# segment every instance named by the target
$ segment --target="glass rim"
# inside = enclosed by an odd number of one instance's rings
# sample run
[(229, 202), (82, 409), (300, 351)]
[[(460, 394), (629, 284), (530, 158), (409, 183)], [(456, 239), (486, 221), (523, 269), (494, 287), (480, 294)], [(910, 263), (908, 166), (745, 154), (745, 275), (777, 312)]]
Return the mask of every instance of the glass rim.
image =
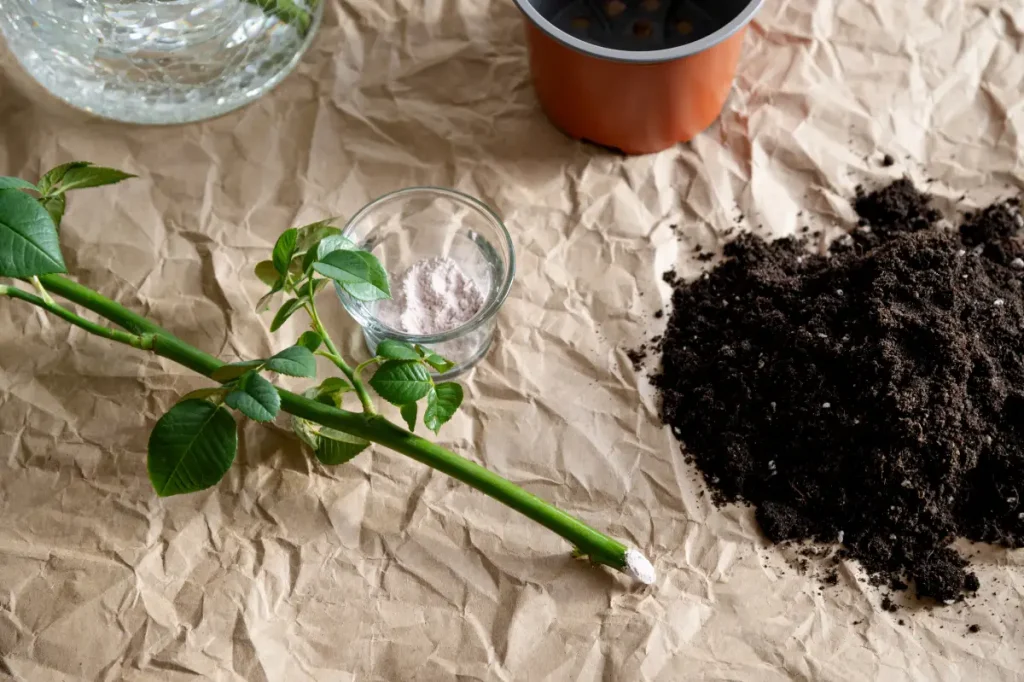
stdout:
[[(372, 314), (363, 314), (364, 302), (356, 302), (352, 306), (348, 296), (339, 295), (343, 308), (363, 326), (372, 326), (393, 338), (415, 344), (434, 344), (450, 341), (474, 331), (494, 317), (507, 298), (514, 281), (516, 266), (515, 251), (511, 236), (503, 221), (491, 207), (476, 197), (455, 189), (426, 185), (403, 188), (386, 193), (367, 203), (348, 220), (342, 230), (342, 235), (351, 239), (358, 223), (383, 205), (413, 195), (442, 196), (467, 206), (481, 215), (495, 226), (508, 251), (504, 277), (499, 286), (493, 288), (482, 309), (464, 323), (448, 331), (432, 334), (414, 334), (395, 329), (385, 324)], [(341, 290), (336, 284), (334, 289), (341, 295)]]

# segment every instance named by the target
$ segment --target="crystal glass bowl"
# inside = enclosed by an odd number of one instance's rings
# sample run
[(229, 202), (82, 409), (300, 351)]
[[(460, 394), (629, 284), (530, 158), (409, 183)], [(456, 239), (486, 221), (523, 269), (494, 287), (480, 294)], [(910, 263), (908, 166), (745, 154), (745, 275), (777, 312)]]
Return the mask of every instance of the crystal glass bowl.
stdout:
[(70, 105), (102, 117), (130, 123), (161, 124), (190, 122), (217, 116), (247, 104), (270, 90), (292, 70), (310, 43), (323, 15), (320, 0), (0, 0), (0, 29), (9, 49), (24, 69), (49, 92)]

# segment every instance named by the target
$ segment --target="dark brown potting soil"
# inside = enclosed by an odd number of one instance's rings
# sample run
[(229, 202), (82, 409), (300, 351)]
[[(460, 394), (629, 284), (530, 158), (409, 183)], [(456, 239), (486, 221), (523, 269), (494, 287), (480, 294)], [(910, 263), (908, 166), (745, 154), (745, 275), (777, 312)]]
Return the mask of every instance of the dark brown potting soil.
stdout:
[(662, 416), (701, 472), (719, 504), (740, 501), (753, 504), (763, 533), (774, 542), (801, 540), (841, 544), (845, 555), (858, 560), (877, 583), (901, 590), (912, 584), (919, 596), (950, 603), (979, 588), (966, 559), (949, 545), (957, 536), (1019, 548), (1024, 543), (1024, 266), (1019, 205), (1011, 200), (966, 217), (958, 231), (937, 227), (939, 215), (909, 181), (903, 180), (854, 201), (863, 224), (820, 257), (792, 238), (769, 243), (747, 234), (725, 247), (726, 260), (700, 279), (688, 283), (674, 278), (673, 311), (660, 347), (662, 366), (653, 379), (662, 396)]

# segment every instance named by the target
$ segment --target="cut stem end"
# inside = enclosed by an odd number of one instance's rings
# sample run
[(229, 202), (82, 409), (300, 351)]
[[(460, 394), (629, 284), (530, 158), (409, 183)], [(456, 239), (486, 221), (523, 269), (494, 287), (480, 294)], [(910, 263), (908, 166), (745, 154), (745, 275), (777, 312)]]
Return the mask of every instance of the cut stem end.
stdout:
[(641, 553), (637, 550), (631, 548), (626, 550), (624, 572), (646, 585), (651, 585), (655, 583), (657, 578), (656, 571), (652, 563)]

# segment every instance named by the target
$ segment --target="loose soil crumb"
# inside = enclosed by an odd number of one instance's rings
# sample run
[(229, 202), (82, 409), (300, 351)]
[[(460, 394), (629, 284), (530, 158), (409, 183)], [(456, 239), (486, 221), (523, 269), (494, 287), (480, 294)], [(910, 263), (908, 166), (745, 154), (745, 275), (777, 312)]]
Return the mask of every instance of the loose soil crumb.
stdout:
[(632, 365), (634, 371), (640, 371), (647, 356), (647, 347), (645, 343), (637, 348), (627, 350), (626, 354)]
[(663, 367), (653, 379), (662, 396), (662, 416), (702, 473), (717, 503), (746, 502), (754, 505), (761, 530), (774, 542), (807, 541), (842, 544), (844, 557), (859, 560), (877, 584), (900, 590), (913, 583), (919, 596), (950, 604), (980, 587), (965, 558), (949, 546), (956, 537), (1024, 547), (1024, 303), (1020, 205), (1006, 201), (967, 217), (958, 232), (938, 228), (939, 214), (906, 178), (875, 193), (859, 192), (854, 204), (863, 225), (820, 257), (809, 252), (805, 242), (791, 238), (770, 242), (746, 234), (725, 247), (726, 260), (696, 281), (683, 282), (671, 271), (664, 279), (675, 287), (673, 308), (661, 346)]

